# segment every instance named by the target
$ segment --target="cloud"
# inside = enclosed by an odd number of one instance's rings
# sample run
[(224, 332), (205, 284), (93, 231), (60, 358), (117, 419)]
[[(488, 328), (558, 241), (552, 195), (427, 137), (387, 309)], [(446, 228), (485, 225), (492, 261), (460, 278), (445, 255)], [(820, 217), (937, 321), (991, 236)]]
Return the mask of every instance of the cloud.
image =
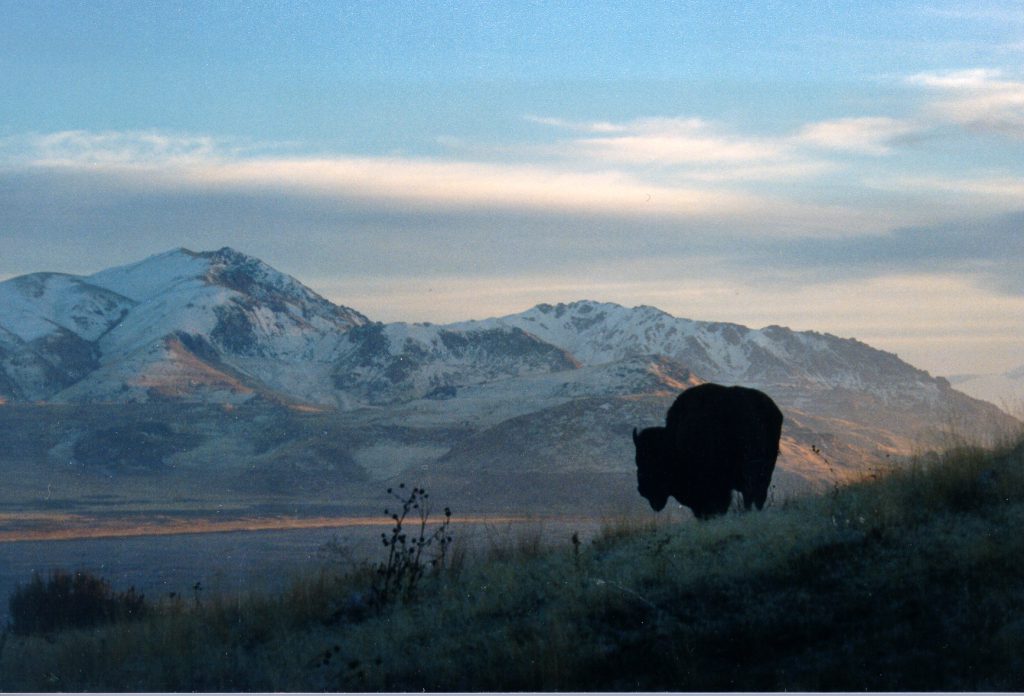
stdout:
[[(759, 169), (764, 177), (781, 168), (819, 166), (832, 177), (823, 189), (846, 188), (841, 168), (844, 147), (890, 147), (893, 151), (862, 160), (874, 168), (895, 158), (903, 121), (849, 119), (819, 122), (769, 140), (779, 155), (750, 154), (703, 164), (657, 165), (542, 158), (523, 163), (395, 157), (269, 155), (259, 146), (155, 133), (68, 133), (0, 140), (0, 275), (43, 270), (90, 272), (179, 245), (206, 250), (229, 244), (256, 255), (375, 318), (441, 320), (517, 311), (536, 302), (591, 298), (637, 304), (654, 304), (679, 315), (755, 324), (778, 323), (844, 333), (894, 348), (903, 334), (907, 347), (935, 341), (929, 364), (943, 365), (938, 335), (954, 335), (948, 322), (929, 335), (924, 316), (940, 321), (943, 305), (990, 303), (1008, 311), (1006, 335), (1021, 335), (1012, 311), (1024, 302), (1024, 213), (984, 216), (977, 211), (1024, 207), (1020, 180), (1012, 176), (944, 177), (926, 170), (914, 178), (887, 172), (885, 191), (857, 190), (848, 206), (819, 202), (788, 178), (777, 189), (747, 190), (738, 172)], [(650, 119), (613, 125), (621, 137), (746, 140), (715, 125), (696, 119)], [(580, 129), (568, 141), (613, 137)], [(960, 337), (963, 355), (983, 344)], [(805, 148), (829, 157), (800, 159)], [(993, 319), (980, 329), (994, 336)]]
[[(0, 141), (0, 168), (34, 171), (48, 170), (110, 181), (108, 190), (190, 192), (203, 196), (215, 192), (275, 195), (426, 212), (490, 210), (614, 217), (621, 220), (658, 219), (755, 226), (758, 234), (845, 233), (864, 224), (885, 224), (888, 218), (837, 205), (793, 200), (729, 185), (737, 179), (804, 175), (807, 169), (821, 164), (773, 158), (774, 149), (705, 136), (707, 125), (694, 119), (648, 119), (631, 125), (633, 134), (616, 143), (600, 143), (600, 139), (584, 139), (573, 147), (618, 151), (621, 158), (640, 162), (655, 156), (691, 160), (701, 153), (722, 163), (722, 168), (698, 169), (681, 176), (633, 168), (614, 161), (595, 163), (589, 154), (586, 163), (565, 160), (522, 163), (386, 156), (360, 157), (347, 155), (308, 157), (260, 154), (260, 147), (227, 143), (205, 137), (181, 137), (152, 133), (91, 133), (76, 131)], [(655, 152), (669, 146), (676, 147), (666, 155)]]
[[(187, 199), (210, 220), (224, 220), (214, 207), (260, 210), (263, 219), (309, 225), (311, 216), (342, 221), (355, 212), (381, 221), (404, 215), (401, 225), (409, 227), (430, 219), (433, 226), (521, 224), (525, 217), (546, 221), (547, 230), (591, 228), (606, 241), (627, 230), (650, 248), (672, 255), (697, 247), (710, 252), (730, 246), (729, 256), (755, 259), (783, 248), (795, 258), (821, 261), (842, 250), (850, 267), (871, 265), (880, 258), (909, 263), (922, 261), (918, 244), (906, 240), (940, 240), (964, 259), (972, 259), (977, 233), (968, 227), (941, 227), (942, 218), (986, 220), (980, 211), (1020, 210), (1024, 183), (1012, 174), (972, 177), (861, 172), (844, 178), (842, 159), (802, 157), (805, 149), (835, 153), (857, 152), (882, 157), (920, 126), (917, 121), (884, 117), (854, 117), (809, 123), (794, 134), (752, 138), (725, 132), (721, 127), (699, 118), (648, 118), (619, 123), (584, 123), (529, 117), (555, 128), (582, 134), (563, 143), (577, 158), (523, 162), (403, 157), (267, 155), (261, 146), (201, 137), (150, 132), (67, 132), (0, 139), (0, 174), (6, 169), (8, 184), (0, 190), (8, 230), (38, 213), (43, 197), (67, 219), (112, 216), (128, 199), (145, 200), (166, 214)], [(755, 188), (741, 185), (753, 181), (789, 181), (827, 172), (843, 188), (861, 187), (849, 204), (817, 200), (793, 186)], [(917, 80), (951, 89), (997, 83), (992, 70), (917, 76)], [(997, 225), (1020, 231), (1021, 220), (1011, 215)], [(862, 197), (874, 191), (885, 193), (876, 202)], [(987, 261), (1001, 268), (1007, 262), (995, 256)], [(927, 236), (905, 231), (929, 228)], [(665, 167), (635, 166), (659, 162)]]
[(528, 120), (562, 130), (574, 136), (547, 148), (545, 152), (569, 160), (633, 169), (656, 167), (681, 181), (726, 183), (761, 182), (807, 179), (848, 168), (851, 154), (864, 154), (878, 157), (892, 154), (897, 146), (912, 136), (927, 130), (928, 125), (919, 121), (881, 116), (840, 118), (809, 123), (794, 132), (756, 136), (730, 131), (720, 125), (698, 118), (648, 118), (619, 123), (603, 122), (576, 122), (532, 116)]
[(189, 175), (204, 184), (228, 187), (263, 187), (284, 188), (296, 192), (315, 192), (321, 195), (335, 194), (361, 199), (393, 200), (413, 205), (470, 208), (487, 206), (623, 214), (662, 214), (683, 216), (700, 215), (712, 210), (739, 212), (757, 203), (740, 194), (673, 187), (643, 181), (620, 171), (583, 172), (528, 165), (512, 165), (406, 158), (367, 158), (337, 157), (317, 159), (259, 159), (218, 164), (191, 171)]
[(608, 122), (581, 122), (553, 117), (545, 117), (532, 115), (528, 115), (524, 117), (527, 121), (541, 125), (549, 126), (554, 128), (589, 133), (614, 133), (621, 132), (625, 130), (624, 126)]
[(156, 132), (139, 131), (127, 132), (92, 132), (76, 130), (44, 134), (35, 134), (0, 138), (0, 155), (10, 163), (30, 164), (42, 166), (100, 166), (121, 165), (136, 166), (146, 164), (164, 166), (194, 163), (208, 160), (224, 147), (209, 136), (179, 136)]
[(999, 133), (1024, 140), (1024, 82), (1004, 77), (1002, 71), (989, 69), (973, 69), (937, 73), (933, 72), (918, 73), (907, 78), (907, 82), (943, 95), (929, 105), (929, 112), (940, 119), (982, 132)]
[(827, 170), (835, 171), (850, 164), (849, 155), (892, 156), (903, 145), (952, 123), (981, 133), (996, 133), (1024, 139), (1024, 82), (1006, 77), (1001, 71), (988, 68), (939, 72), (923, 72), (904, 78), (903, 83), (927, 90), (930, 97), (917, 115), (899, 118), (885, 115), (853, 116), (810, 122), (790, 133), (755, 135), (732, 131), (719, 124), (697, 117), (635, 119), (621, 122), (595, 121), (573, 121), (554, 117), (528, 116), (526, 120), (561, 131), (570, 136), (549, 147), (547, 152), (565, 159), (625, 168), (658, 167), (692, 181), (738, 182), (764, 180), (773, 177), (793, 179), (816, 176)]
[(808, 148), (808, 143), (788, 136), (752, 136), (731, 131), (705, 119), (690, 117), (637, 119), (616, 123), (604, 121), (580, 122), (548, 117), (528, 116), (527, 120), (548, 126), (570, 136), (553, 143), (527, 145), (517, 149), (519, 154), (584, 168), (609, 168), (657, 178), (661, 181), (703, 189), (731, 187), (734, 191), (745, 185), (760, 185), (811, 178), (838, 171), (842, 166), (821, 154), (822, 147)]
[(699, 117), (647, 118), (620, 122), (598, 121), (573, 121), (555, 117), (527, 116), (527, 120), (571, 135), (546, 150), (563, 158), (627, 168), (660, 167), (692, 181), (758, 181), (775, 177), (793, 179), (815, 176), (849, 166), (849, 155), (891, 156), (902, 146), (952, 123), (978, 132), (1003, 134), (1024, 140), (1024, 82), (1006, 77), (1001, 70), (975, 69), (941, 72), (923, 72), (904, 78), (903, 83), (927, 90), (930, 96), (917, 115), (901, 118), (884, 115), (842, 117), (807, 123), (793, 132), (756, 136), (731, 130)]
[(1018, 209), (1024, 200), (1024, 178), (1008, 176), (980, 176), (973, 178), (965, 178), (934, 176), (903, 176), (896, 178), (871, 180), (869, 185), (892, 191), (918, 191), (957, 194), (955, 204), (963, 208), (970, 207), (992, 210), (993, 208)]
[[(241, 156), (214, 140), (202, 138), (145, 137), (137, 144), (126, 134), (76, 135), (43, 138), (38, 157), (19, 167), (0, 167), (0, 228), (19, 234), (48, 229), (81, 230), (95, 236), (105, 229), (152, 229), (152, 239), (171, 238), (186, 229), (213, 241), (219, 232), (262, 238), (276, 230), (323, 239), (359, 230), (362, 263), (372, 263), (391, 247), (404, 268), (451, 266), (452, 251), (464, 245), (473, 258), (469, 264), (495, 271), (510, 263), (522, 271), (587, 263), (603, 258), (656, 260), (711, 259), (741, 274), (800, 274), (803, 282), (839, 277), (870, 277), (908, 268), (965, 273), (1002, 292), (1024, 294), (1023, 215), (1016, 213), (1002, 216), (982, 215), (978, 210), (1021, 208), (1024, 185), (1015, 178), (963, 179), (893, 177), (877, 186), (904, 194), (920, 189), (924, 200), (953, 198), (955, 204), (907, 210), (901, 205), (841, 205), (799, 201), (730, 187), (728, 181), (673, 185), (670, 177), (647, 177), (620, 167), (586, 171), (556, 164), (514, 164), (389, 157), (287, 157)], [(664, 121), (645, 126), (645, 133), (702, 130), (703, 125)], [(855, 123), (852, 131), (890, 134), (902, 129), (888, 122)], [(738, 167), (781, 167), (785, 162), (736, 162)], [(960, 222), (937, 222), (955, 212)], [(968, 192), (982, 203), (967, 206)]]
[(754, 243), (745, 261), (756, 266), (757, 255), (779, 254), (787, 260), (781, 267), (781, 279), (793, 270), (800, 270), (803, 281), (828, 282), (838, 279), (883, 277), (908, 272), (956, 276), (973, 279), (975, 283), (1004, 295), (1024, 298), (1024, 211), (992, 216), (981, 216), (933, 225), (900, 228), (886, 233), (842, 238), (816, 238), (779, 240), (771, 244)]
[(783, 153), (780, 148), (770, 143), (761, 143), (720, 137), (702, 133), (674, 133), (670, 134), (650, 134), (624, 135), (616, 137), (582, 139), (575, 141), (574, 147), (578, 153), (597, 160), (614, 163), (641, 164), (697, 164), (763, 161), (777, 158)]
[(950, 90), (975, 90), (987, 88), (1001, 75), (1000, 71), (988, 69), (972, 69), (943, 72), (945, 73), (924, 72), (909, 76), (907, 82), (928, 87)]
[(921, 125), (909, 120), (886, 117), (853, 117), (812, 123), (806, 126), (795, 136), (795, 141), (826, 149), (874, 155), (886, 155), (892, 151), (892, 143), (921, 129)]
[(599, 122), (591, 123), (571, 122), (556, 118), (528, 117), (531, 121), (587, 135), (563, 142), (558, 151), (564, 156), (615, 164), (704, 165), (708, 164), (766, 162), (788, 156), (786, 145), (782, 142), (771, 138), (757, 138), (724, 133), (709, 122), (699, 118), (649, 118), (620, 123)]

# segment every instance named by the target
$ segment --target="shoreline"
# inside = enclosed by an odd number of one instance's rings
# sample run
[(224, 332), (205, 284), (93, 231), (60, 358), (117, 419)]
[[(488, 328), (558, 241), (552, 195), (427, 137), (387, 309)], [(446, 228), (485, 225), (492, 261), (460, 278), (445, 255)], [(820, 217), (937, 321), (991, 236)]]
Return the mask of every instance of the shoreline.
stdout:
[[(363, 527), (388, 527), (394, 524), (393, 520), (367, 516), (329, 517), (244, 517), (227, 520), (195, 519), (176, 520), (167, 518), (160, 522), (112, 521), (106, 524), (97, 524), (94, 518), (70, 515), (57, 518), (47, 517), (51, 523), (83, 523), (81, 527), (57, 527), (48, 525), (33, 529), (29, 527), (16, 530), (0, 530), (0, 543), (13, 544), (25, 542), (60, 541), (158, 536), (191, 535), (227, 533)], [(452, 516), (451, 524), (519, 524), (533, 522), (565, 522), (593, 520), (582, 516), (482, 514), (476, 515)], [(40, 518), (36, 516), (25, 519), (26, 523)], [(84, 526), (91, 521), (95, 526)], [(406, 524), (419, 520), (409, 519)]]

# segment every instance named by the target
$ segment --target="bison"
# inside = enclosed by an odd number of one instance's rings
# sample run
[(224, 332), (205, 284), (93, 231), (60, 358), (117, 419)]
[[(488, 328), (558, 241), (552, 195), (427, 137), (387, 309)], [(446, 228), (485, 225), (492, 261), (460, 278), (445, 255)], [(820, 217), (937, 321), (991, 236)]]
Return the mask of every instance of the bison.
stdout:
[(753, 503), (760, 511), (763, 507), (778, 454), (783, 415), (769, 396), (755, 389), (706, 383), (686, 390), (679, 395), (668, 411), (665, 426), (632, 431), (636, 454), (638, 490), (656, 512), (664, 509), (670, 495), (690, 508), (698, 519), (704, 519), (723, 514), (730, 508), (733, 489), (740, 492), (747, 511)]

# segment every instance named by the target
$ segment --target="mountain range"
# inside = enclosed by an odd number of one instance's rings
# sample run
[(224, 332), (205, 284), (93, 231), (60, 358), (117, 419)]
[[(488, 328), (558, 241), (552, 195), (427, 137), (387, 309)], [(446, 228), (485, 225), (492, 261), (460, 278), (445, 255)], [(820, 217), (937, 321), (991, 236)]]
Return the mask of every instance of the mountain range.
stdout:
[(772, 395), (787, 416), (777, 482), (782, 492), (818, 487), (859, 475), (886, 458), (936, 446), (949, 431), (974, 438), (998, 435), (1020, 425), (996, 407), (958, 392), (950, 383), (854, 339), (771, 326), (760, 329), (674, 317), (658, 309), (588, 301), (538, 306), (510, 316), (442, 325), (375, 322), (355, 309), (334, 304), (266, 263), (229, 248), (208, 252), (177, 250), (87, 276), (40, 272), (0, 282), (0, 417), (17, 446), (0, 456), (0, 465), (27, 467), (40, 474), (21, 490), (27, 501), (34, 493), (33, 482), (75, 475), (78, 486), (129, 472), (135, 481), (162, 477), (185, 491), (193, 477), (221, 490), (304, 491), (323, 489), (318, 480), (347, 491), (399, 476), (425, 479), (480, 508), (541, 507), (563, 500), (582, 484), (588, 499), (615, 494), (633, 500), (631, 428), (657, 424), (678, 391), (705, 381), (754, 386)]

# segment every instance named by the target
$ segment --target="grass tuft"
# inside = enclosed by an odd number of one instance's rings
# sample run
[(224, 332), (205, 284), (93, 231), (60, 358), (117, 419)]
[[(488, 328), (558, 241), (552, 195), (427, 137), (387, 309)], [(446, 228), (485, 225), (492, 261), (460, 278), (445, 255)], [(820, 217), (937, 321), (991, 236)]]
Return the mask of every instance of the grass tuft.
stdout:
[(10, 630), (17, 635), (48, 634), (67, 628), (91, 627), (98, 624), (137, 619), (145, 614), (147, 607), (145, 599), (132, 588), (125, 592), (115, 593), (106, 580), (84, 571), (69, 572), (58, 569), (51, 572), (45, 582), (39, 573), (35, 573), (27, 584), (18, 586), (9, 598)]

